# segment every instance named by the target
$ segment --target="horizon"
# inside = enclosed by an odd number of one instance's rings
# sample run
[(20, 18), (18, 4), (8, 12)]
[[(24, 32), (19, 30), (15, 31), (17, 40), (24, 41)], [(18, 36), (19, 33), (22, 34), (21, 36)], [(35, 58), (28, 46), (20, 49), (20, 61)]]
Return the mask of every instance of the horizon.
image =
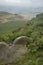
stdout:
[(13, 13), (33, 13), (37, 12), (40, 13), (38, 12), (42, 13), (43, 11), (43, 0), (0, 0), (0, 11), (3, 11)]

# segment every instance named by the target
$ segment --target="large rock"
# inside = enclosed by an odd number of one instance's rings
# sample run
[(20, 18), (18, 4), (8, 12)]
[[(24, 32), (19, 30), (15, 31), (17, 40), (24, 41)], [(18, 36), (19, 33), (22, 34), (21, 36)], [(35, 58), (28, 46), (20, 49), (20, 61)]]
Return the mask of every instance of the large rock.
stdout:
[(29, 38), (25, 36), (21, 36), (21, 37), (16, 38), (11, 46), (10, 46), (3, 42), (0, 42), (0, 63), (7, 64), (8, 63), (12, 63), (12, 62), (17, 60), (19, 58), (24, 54), (27, 52), (27, 47), (26, 46), (28, 39)]
[(16, 38), (13, 43), (14, 45), (18, 44), (16, 45), (26, 45), (27, 43), (28, 37), (24, 36), (23, 36)]

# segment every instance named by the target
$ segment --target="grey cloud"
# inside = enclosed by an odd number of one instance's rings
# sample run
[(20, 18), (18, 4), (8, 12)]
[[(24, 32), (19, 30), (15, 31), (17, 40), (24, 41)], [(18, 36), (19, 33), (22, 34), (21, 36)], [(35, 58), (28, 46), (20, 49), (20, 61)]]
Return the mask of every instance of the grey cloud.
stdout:
[(8, 4), (12, 5), (16, 6), (14, 5), (20, 6), (31, 7), (43, 7), (43, 0), (20, 0), (21, 2), (17, 4), (18, 3), (13, 4), (15, 3), (12, 4), (8, 2), (8, 3), (4, 0), (0, 0), (0, 5), (10, 5)]

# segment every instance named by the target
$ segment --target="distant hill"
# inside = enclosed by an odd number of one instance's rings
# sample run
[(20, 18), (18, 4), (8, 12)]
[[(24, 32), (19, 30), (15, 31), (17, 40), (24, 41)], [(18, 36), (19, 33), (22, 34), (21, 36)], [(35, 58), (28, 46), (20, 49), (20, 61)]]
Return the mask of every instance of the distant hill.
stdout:
[(31, 14), (33, 13), (29, 14), (15, 14), (17, 13), (14, 14), (2, 11), (0, 11), (0, 33), (2, 33), (13, 30), (20, 27), (24, 27), (28, 20), (30, 20), (34, 17), (36, 17), (36, 14)]
[(14, 14), (6, 12), (4, 12), (0, 11), (0, 33), (3, 33), (14, 30), (15, 29), (23, 26), (27, 23), (26, 22), (23, 16), (19, 14)]
[(10, 13), (2, 11), (0, 11), (0, 23), (4, 23), (14, 21), (26, 21), (31, 19), (37, 15), (38, 14), (34, 13), (22, 14)]
[(10, 13), (14, 13), (21, 14), (22, 13), (23, 14), (27, 13), (25, 14), (32, 13), (42, 13), (43, 11), (43, 7), (36, 7), (38, 8), (30, 7), (31, 8), (27, 7), (15, 6), (6, 6), (0, 5), (0, 11), (5, 11)]
[(10, 14), (10, 13), (2, 11), (0, 11), (0, 15), (7, 14), (5, 15), (9, 14)]
[(18, 14), (14, 14), (6, 12), (0, 11), (0, 23), (4, 23), (14, 21), (20, 21), (24, 20), (23, 16), (22, 16)]

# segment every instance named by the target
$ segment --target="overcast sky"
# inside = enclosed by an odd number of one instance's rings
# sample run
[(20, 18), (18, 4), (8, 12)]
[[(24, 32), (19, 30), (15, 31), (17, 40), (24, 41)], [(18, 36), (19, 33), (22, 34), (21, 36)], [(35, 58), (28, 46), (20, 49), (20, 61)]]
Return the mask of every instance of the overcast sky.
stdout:
[(9, 5), (14, 6), (18, 6), (31, 7), (43, 7), (43, 0), (0, 0), (0, 5)]

